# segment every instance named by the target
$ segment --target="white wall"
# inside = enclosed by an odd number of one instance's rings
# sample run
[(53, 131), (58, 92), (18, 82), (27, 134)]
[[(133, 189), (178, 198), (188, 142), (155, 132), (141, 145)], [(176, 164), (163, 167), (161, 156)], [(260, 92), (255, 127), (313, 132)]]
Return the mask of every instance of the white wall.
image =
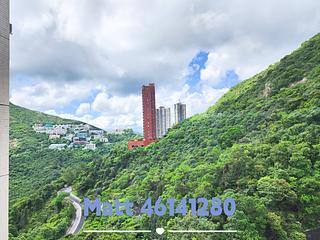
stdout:
[(9, 160), (8, 158), (9, 142), (9, 91), (8, 87), (9, 79), (9, 22), (9, 0), (0, 0), (0, 240), (8, 240), (8, 194), (9, 172)]

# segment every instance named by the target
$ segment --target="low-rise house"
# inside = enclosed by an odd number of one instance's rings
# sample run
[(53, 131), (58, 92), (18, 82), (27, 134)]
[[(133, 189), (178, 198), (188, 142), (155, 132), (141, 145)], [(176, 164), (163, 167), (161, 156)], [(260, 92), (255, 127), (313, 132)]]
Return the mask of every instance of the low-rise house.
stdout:
[(76, 137), (80, 138), (78, 139), (81, 140), (86, 140), (88, 136), (87, 134), (88, 133), (83, 131), (81, 132), (76, 133)]
[(85, 147), (85, 149), (91, 150), (95, 150), (96, 148), (96, 144), (88, 143), (90, 144), (86, 144)]
[(66, 129), (55, 128), (46, 132), (48, 133), (46, 134), (55, 135), (66, 135), (67, 131)]
[(93, 140), (99, 141), (100, 142), (105, 143), (109, 142), (107, 137), (105, 137), (102, 135), (93, 135)]
[(41, 132), (45, 132), (46, 130), (42, 124), (34, 124), (32, 128), (33, 128), (34, 131), (41, 133)]
[(102, 139), (101, 137), (100, 142), (107, 143), (109, 142), (108, 138), (106, 137), (103, 138)]
[(89, 130), (89, 134), (92, 135), (96, 135), (103, 136), (104, 134), (104, 130), (99, 130), (95, 129), (93, 130)]
[(90, 130), (90, 125), (86, 124), (80, 124), (78, 125), (74, 125), (72, 126), (72, 130), (76, 132), (86, 131)]
[[(34, 124), (33, 127), (34, 131), (41, 133), (45, 133), (49, 135), (49, 139), (57, 139), (62, 138), (67, 140), (71, 142), (68, 146), (68, 148), (83, 148), (92, 150), (96, 150), (96, 145), (90, 142), (91, 140), (100, 141), (98, 142), (108, 143), (108, 138), (104, 136), (105, 132), (104, 130), (98, 129), (87, 124), (58, 124), (54, 125), (50, 123), (45, 124)], [(66, 144), (52, 144), (48, 147), (51, 149), (62, 149), (66, 147)]]
[(45, 124), (44, 127), (47, 127), (45, 128), (49, 129), (53, 128), (53, 124), (49, 123)]
[(61, 150), (65, 149), (66, 145), (67, 144), (51, 144), (49, 147), (49, 149), (56, 150)]
[(77, 146), (75, 145), (85, 145), (89, 143), (87, 141), (83, 141), (79, 140), (80, 141), (75, 141), (74, 140), (73, 145)]
[(67, 141), (72, 141), (74, 136), (73, 134), (69, 134), (65, 136), (64, 139), (69, 140)]
[(60, 135), (55, 134), (51, 134), (50, 136), (49, 134), (49, 139), (56, 139), (60, 138)]

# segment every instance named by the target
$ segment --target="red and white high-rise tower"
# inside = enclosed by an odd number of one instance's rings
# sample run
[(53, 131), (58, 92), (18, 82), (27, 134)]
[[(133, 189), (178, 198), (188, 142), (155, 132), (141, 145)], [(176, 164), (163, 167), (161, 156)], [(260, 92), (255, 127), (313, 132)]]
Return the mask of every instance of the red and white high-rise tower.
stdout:
[(155, 92), (155, 85), (152, 83), (146, 86), (142, 86), (142, 94), (143, 116), (143, 125), (144, 139), (142, 140), (129, 140), (128, 145), (128, 149), (132, 149), (135, 147), (142, 146), (146, 146), (153, 142), (157, 141), (156, 120), (156, 113)]
[(155, 88), (154, 84), (150, 84), (147, 86), (143, 86), (142, 89), (143, 112), (143, 120), (144, 140), (146, 144), (150, 143), (156, 140), (156, 114), (155, 93)]

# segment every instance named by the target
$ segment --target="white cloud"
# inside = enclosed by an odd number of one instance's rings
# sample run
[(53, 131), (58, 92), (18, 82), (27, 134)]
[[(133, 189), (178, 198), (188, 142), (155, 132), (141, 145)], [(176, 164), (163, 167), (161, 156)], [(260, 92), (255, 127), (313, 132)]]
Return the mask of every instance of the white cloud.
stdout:
[(239, 76), (240, 80), (244, 80), (254, 75), (290, 52), (289, 47), (278, 47), (265, 45), (258, 42), (254, 37), (250, 38), (246, 37), (243, 39), (238, 39), (233, 42), (226, 43), (217, 47), (209, 53), (206, 68), (201, 71), (201, 80), (205, 83), (209, 83), (214, 85), (221, 82), (227, 71), (234, 70)]
[(114, 114), (126, 114), (134, 112), (139, 113), (140, 111), (138, 106), (139, 106), (141, 102), (141, 98), (140, 97), (136, 95), (122, 96), (108, 96), (108, 95), (105, 90), (97, 94), (92, 104), (92, 109), (95, 111), (103, 113), (106, 112), (111, 112)]
[[(142, 100), (140, 95), (131, 95), (128, 97), (108, 96), (103, 89), (96, 97), (91, 105), (91, 110), (101, 113), (100, 115), (95, 117), (89, 114), (85, 114), (86, 110), (82, 114), (58, 113), (53, 109), (46, 111), (46, 113), (68, 119), (74, 119), (86, 122), (95, 126), (111, 131), (117, 128), (131, 128), (142, 133)], [(173, 91), (168, 94), (163, 90), (157, 91), (156, 95), (157, 107), (162, 106), (171, 107), (172, 123), (174, 118), (173, 105), (180, 101), (187, 104), (187, 118), (193, 115), (204, 111), (218, 100), (222, 95), (228, 91), (228, 88), (220, 89), (216, 89), (207, 85), (203, 85), (203, 91), (190, 94), (188, 85), (184, 85), (182, 91)], [(84, 103), (79, 106), (76, 112), (80, 109), (90, 110), (90, 104)]]
[(66, 119), (72, 119), (88, 123), (92, 122), (93, 119), (91, 115), (84, 115), (80, 117), (76, 115), (68, 113), (59, 113), (55, 110), (53, 109), (48, 110), (44, 111), (44, 113), (51, 115), (57, 116)]
[(84, 114), (89, 114), (91, 109), (90, 103), (81, 103), (77, 109), (76, 111), (76, 115), (81, 116), (86, 115)]
[(93, 101), (92, 106), (92, 110), (100, 113), (101, 115), (93, 119), (90, 123), (103, 128), (109, 130), (117, 128), (133, 128), (137, 130), (141, 130), (142, 120), (141, 122), (142, 112), (142, 102), (141, 97), (137, 95), (122, 96), (109, 96), (106, 92), (106, 90), (102, 90), (102, 91), (98, 93)]
[[(217, 100), (228, 89), (215, 89), (214, 85), (219, 83), (227, 70), (234, 70), (242, 80), (256, 73), (299, 46), (300, 43), (318, 32), (320, 28), (320, 2), (309, 0), (302, 2), (298, 0), (271, 1), (235, 0), (208, 0), (187, 2), (182, 0), (174, 0), (169, 2), (142, 0), (133, 1), (125, 0), (114, 1), (108, 0), (57, 0), (51, 1), (33, 0), (23, 1), (11, 0), (11, 15), (14, 33), (12, 37), (12, 53), (11, 64), (12, 68), (11, 101), (19, 105), (43, 111), (54, 108), (56, 114), (61, 112), (64, 106), (72, 105), (76, 100), (78, 109), (74, 112), (66, 111), (71, 117), (85, 119), (105, 128), (133, 126), (135, 128), (141, 127), (141, 101), (140, 97), (141, 85), (154, 82), (157, 88), (157, 102), (162, 105), (171, 106), (180, 99), (188, 105), (188, 116), (203, 111)], [(201, 92), (189, 92), (183, 77), (188, 70), (187, 65), (199, 50), (209, 51), (208, 61), (205, 69), (201, 71)], [(87, 105), (91, 105), (91, 113)], [(92, 111), (99, 112), (95, 116)]]
[(83, 82), (77, 82), (66, 83), (44, 82), (39, 82), (29, 85), (25, 86), (17, 87), (11, 90), (11, 94), (10, 101), (18, 105), (24, 106), (29, 108), (34, 109), (44, 110), (50, 108), (61, 108), (65, 105), (76, 99), (84, 99), (90, 95), (92, 89), (99, 88), (95, 86), (91, 86), (90, 82), (82, 81)]
[(13, 73), (22, 73), (31, 78), (40, 77), (42, 81), (77, 81), (86, 78), (100, 83), (104, 81), (110, 91), (122, 94), (137, 92), (142, 84), (151, 81), (162, 87), (169, 84), (178, 90), (182, 85), (180, 77), (191, 58), (201, 49), (225, 58), (221, 59), (223, 63), (215, 63), (215, 69), (210, 72), (222, 72), (225, 68), (235, 67), (238, 72), (246, 77), (277, 60), (286, 53), (297, 47), (299, 43), (316, 34), (320, 26), (320, 2), (308, 0), (303, 2), (287, 0), (281, 2), (273, 0), (262, 3), (250, 0), (240, 1), (206, 1), (186, 2), (182, 0), (175, 0), (170, 2), (141, 0), (135, 2), (126, 0), (112, 1), (60, 0), (45, 2), (38, 0), (33, 0), (23, 3), (12, 0), (12, 19), (14, 26), (12, 57)]
[(135, 115), (131, 114), (127, 115), (124, 115), (120, 114), (122, 115), (110, 116), (103, 115), (93, 119), (94, 120), (89, 121), (90, 124), (94, 125), (107, 130), (112, 131), (118, 128), (131, 128), (137, 131), (141, 132), (142, 126), (142, 122)]
[(234, 69), (235, 66), (232, 66), (232, 63), (229, 62), (230, 60), (229, 56), (228, 56), (224, 53), (219, 54), (215, 52), (213, 52), (208, 55), (208, 60), (206, 64), (206, 68), (202, 70), (201, 71), (201, 80), (210, 83), (214, 85), (220, 82), (226, 71), (229, 70)]
[(189, 92), (189, 87), (186, 83), (180, 91), (174, 91), (169, 93), (165, 90), (161, 90), (157, 92), (156, 96), (157, 106), (165, 106), (171, 108), (172, 119), (173, 117), (173, 105), (180, 101), (187, 105), (187, 117), (200, 113), (205, 111), (211, 106), (225, 93), (229, 90), (228, 88), (216, 89), (207, 84), (203, 84), (200, 92)]

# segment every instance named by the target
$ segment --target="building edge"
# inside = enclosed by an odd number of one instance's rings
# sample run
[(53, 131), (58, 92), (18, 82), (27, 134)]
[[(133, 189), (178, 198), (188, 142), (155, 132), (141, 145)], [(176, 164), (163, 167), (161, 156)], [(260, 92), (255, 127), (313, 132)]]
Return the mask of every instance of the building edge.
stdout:
[(8, 219), (9, 211), (9, 53), (10, 49), (9, 44), (10, 44), (9, 40), (10, 36), (11, 28), (9, 21), (9, 0), (0, 0), (0, 190), (0, 207), (1, 211), (0, 216), (0, 240), (7, 240), (9, 236), (9, 224)]

